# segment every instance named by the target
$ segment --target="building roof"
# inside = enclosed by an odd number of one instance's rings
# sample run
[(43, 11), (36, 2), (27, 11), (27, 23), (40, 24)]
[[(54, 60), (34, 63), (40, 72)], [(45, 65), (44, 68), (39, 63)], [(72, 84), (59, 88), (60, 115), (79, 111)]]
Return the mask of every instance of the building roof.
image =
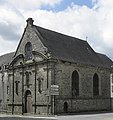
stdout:
[(110, 58), (103, 54), (99, 53), (97, 53), (97, 54), (101, 60), (103, 64), (104, 65), (109, 68), (113, 67), (113, 62)]
[(71, 62), (76, 63), (88, 64), (93, 65), (107, 67), (103, 63), (101, 59), (103, 59), (102, 57), (98, 56), (96, 52), (91, 48), (87, 41), (86, 41), (76, 38), (69, 36), (53, 31), (37, 26), (33, 25), (40, 34), (42, 38), (41, 39), (42, 43), (46, 46), (51, 53), (53, 58), (57, 59)]
[(11, 61), (14, 54), (14, 52), (10, 52), (12, 53), (8, 53), (0, 56), (0, 66), (3, 65), (8, 65)]
[[(66, 35), (50, 30), (34, 25), (33, 24), (34, 20), (32, 18), (28, 18), (27, 22), (27, 26), (31, 27), (36, 33), (39, 38), (46, 48), (47, 48), (48, 52), (50, 52), (53, 59), (57, 59), (59, 60), (66, 61), (74, 63), (78, 63), (82, 64), (98, 66), (105, 67), (109, 68), (108, 67), (110, 66), (105, 64), (106, 60), (105, 62), (106, 59), (95, 52), (88, 43), (88, 42), (77, 38)], [(15, 57), (17, 52), (17, 51), (20, 45), (24, 35), (26, 31), (26, 29), (25, 29), (19, 44), (15, 53)]]

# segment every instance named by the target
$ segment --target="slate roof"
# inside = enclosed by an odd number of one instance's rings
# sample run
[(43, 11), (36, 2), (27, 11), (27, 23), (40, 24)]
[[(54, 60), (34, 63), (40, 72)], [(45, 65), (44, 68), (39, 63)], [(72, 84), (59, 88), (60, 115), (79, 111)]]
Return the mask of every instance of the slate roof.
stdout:
[(34, 25), (34, 28), (40, 33), (41, 37), (42, 38), (40, 38), (42, 42), (48, 49), (51, 53), (53, 58), (57, 59), (71, 62), (76, 63), (80, 63), (93, 65), (98, 66), (107, 67), (103, 63), (101, 59), (104, 59), (98, 55), (97, 54), (90, 46), (87, 41), (86, 41), (76, 38), (69, 36), (53, 31), (37, 26)]
[(103, 54), (99, 53), (97, 53), (97, 54), (101, 60), (104, 66), (105, 66), (109, 68), (111, 68), (112, 65), (113, 67), (113, 62), (110, 58)]
[(8, 65), (11, 61), (14, 54), (14, 52), (10, 52), (12, 53), (8, 53), (0, 56), (0, 67), (3, 63), (3, 65)]

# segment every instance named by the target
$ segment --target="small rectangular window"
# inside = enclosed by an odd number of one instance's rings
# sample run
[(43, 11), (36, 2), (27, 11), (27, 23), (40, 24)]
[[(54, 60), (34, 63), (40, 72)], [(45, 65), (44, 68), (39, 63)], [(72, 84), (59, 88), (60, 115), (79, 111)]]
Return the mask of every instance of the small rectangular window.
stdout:
[(19, 86), (19, 81), (15, 81), (15, 92), (18, 96)]
[(2, 70), (1, 66), (0, 65), (0, 70)]
[(18, 83), (16, 83), (16, 93), (18, 96)]

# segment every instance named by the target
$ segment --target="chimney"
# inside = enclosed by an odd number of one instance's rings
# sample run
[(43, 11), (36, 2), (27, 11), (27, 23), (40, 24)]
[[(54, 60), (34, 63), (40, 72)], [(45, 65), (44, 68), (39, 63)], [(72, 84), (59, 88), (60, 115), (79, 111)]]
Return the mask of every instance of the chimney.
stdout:
[(25, 21), (27, 22), (27, 26), (33, 26), (33, 24), (34, 20), (31, 18), (29, 18)]

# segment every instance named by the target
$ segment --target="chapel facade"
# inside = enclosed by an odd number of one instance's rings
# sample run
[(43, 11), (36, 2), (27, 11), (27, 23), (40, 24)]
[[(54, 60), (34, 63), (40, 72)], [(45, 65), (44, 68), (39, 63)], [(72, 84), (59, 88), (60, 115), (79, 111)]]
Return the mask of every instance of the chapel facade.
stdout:
[[(14, 53), (9, 53), (6, 57), (9, 55), (6, 68), (3, 72), (1, 67), (0, 76), (1, 74), (0, 80), (2, 84), (5, 80), (5, 89), (1, 88), (2, 93), (1, 104), (3, 109), (10, 113), (15, 114), (21, 113), (22, 114), (28, 113), (33, 114), (51, 114), (72, 113), (86, 111), (112, 111), (111, 87), (112, 71), (113, 62), (107, 56), (103, 54), (97, 53), (91, 48), (87, 41), (72, 37), (50, 30), (34, 25), (33, 22), (34, 22), (32, 18), (28, 18), (26, 27), (16, 50)], [(5, 73), (6, 78), (2, 77), (3, 73)], [(0, 59), (2, 58), (4, 62), (3, 56), (1, 56)], [(7, 105), (4, 107), (2, 106)]]

